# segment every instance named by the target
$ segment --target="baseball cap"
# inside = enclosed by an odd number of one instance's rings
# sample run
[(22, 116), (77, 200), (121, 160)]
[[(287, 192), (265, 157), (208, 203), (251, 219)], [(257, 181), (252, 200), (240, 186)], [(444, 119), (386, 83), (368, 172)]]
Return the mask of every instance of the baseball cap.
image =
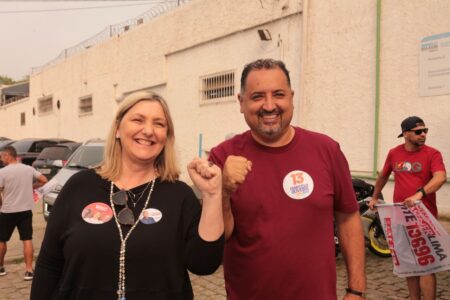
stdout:
[(410, 130), (418, 126), (425, 126), (425, 124), (423, 120), (419, 117), (415, 116), (410, 116), (402, 121), (401, 126), (401, 128), (402, 132), (398, 135), (398, 139), (399, 138), (403, 136), (403, 132)]

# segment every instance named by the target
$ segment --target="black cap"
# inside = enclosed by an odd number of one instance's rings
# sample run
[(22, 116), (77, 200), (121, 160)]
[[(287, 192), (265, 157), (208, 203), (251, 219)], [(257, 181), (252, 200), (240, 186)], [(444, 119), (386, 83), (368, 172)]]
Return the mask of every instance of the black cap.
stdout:
[(423, 120), (419, 117), (415, 116), (410, 116), (402, 121), (401, 126), (402, 133), (399, 134), (398, 137), (399, 138), (403, 136), (403, 132), (408, 131), (418, 126), (425, 126), (425, 124)]

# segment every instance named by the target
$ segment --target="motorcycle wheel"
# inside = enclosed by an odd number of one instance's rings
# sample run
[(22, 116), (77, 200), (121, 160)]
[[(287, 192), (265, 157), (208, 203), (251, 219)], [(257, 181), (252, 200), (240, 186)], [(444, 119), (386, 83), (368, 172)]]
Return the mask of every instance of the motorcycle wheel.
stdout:
[(378, 232), (378, 230), (383, 230), (374, 223), (370, 225), (368, 234), (369, 240), (368, 249), (373, 253), (378, 256), (383, 257), (391, 257), (389, 246), (387, 241), (383, 232)]

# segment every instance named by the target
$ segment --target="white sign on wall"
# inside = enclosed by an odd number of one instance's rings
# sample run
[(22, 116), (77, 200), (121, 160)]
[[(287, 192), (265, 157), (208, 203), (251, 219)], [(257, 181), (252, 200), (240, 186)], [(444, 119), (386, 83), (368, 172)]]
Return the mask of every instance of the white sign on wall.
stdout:
[(420, 53), (420, 68), (419, 72), (420, 90), (420, 96), (428, 96), (450, 94), (450, 32), (424, 37), (421, 42)]

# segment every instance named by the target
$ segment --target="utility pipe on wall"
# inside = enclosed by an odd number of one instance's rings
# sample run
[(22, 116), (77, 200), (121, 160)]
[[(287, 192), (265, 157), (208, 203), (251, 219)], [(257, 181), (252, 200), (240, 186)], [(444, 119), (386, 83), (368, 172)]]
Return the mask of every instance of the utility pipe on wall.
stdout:
[(381, 41), (381, 0), (377, 0), (377, 5), (376, 14), (377, 12), (376, 21), (376, 75), (375, 94), (375, 109), (374, 132), (374, 139), (373, 160), (373, 164), (372, 177), (375, 178), (377, 177), (378, 157), (379, 135), (379, 122), (380, 100), (380, 63)]

